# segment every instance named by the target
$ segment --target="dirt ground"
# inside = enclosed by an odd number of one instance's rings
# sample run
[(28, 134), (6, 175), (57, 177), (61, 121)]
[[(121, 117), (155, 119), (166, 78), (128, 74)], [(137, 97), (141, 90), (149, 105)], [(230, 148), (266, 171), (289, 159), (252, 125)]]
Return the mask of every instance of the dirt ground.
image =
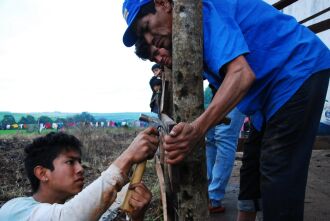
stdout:
[[(305, 204), (304, 221), (330, 221), (330, 216), (329, 204), (330, 200), (330, 151), (330, 137), (318, 137), (315, 143), (310, 163), (305, 200)], [(241, 164), (242, 152), (237, 152), (234, 166), (230, 180), (226, 190), (224, 205), (226, 208), (226, 212), (222, 214), (211, 215), (209, 221), (235, 221), (237, 217), (237, 211), (236, 207), (237, 203), (237, 198), (239, 190), (239, 171)], [(258, 214), (258, 221), (262, 221), (262, 214)]]

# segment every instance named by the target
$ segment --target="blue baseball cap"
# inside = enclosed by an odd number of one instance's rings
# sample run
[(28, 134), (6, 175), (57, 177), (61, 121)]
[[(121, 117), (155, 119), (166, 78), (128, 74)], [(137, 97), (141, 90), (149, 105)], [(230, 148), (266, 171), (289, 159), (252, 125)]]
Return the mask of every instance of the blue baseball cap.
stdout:
[(132, 24), (133, 24), (136, 17), (139, 12), (140, 8), (147, 3), (151, 2), (153, 0), (125, 0), (123, 4), (122, 11), (123, 16), (128, 26), (123, 36), (123, 42), (125, 46), (129, 47), (133, 46), (136, 42), (137, 40), (137, 36), (135, 32), (131, 29)]

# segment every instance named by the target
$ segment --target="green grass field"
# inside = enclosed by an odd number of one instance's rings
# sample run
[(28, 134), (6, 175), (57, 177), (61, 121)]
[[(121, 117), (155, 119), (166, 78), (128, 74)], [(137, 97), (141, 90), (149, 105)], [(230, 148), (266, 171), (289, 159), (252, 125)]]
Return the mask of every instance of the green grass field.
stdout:
[[(38, 131), (36, 131), (20, 130), (10, 129), (12, 130), (0, 130), (0, 138), (10, 138), (14, 136), (34, 136), (43, 135), (47, 134), (51, 132), (55, 132), (58, 130), (52, 129), (43, 129), (40, 134)], [(133, 128), (121, 127), (119, 128), (94, 128), (91, 130), (96, 131), (101, 131), (112, 134), (115, 133), (122, 133), (136, 131), (140, 131), (144, 129), (142, 128)], [(66, 127), (65, 132), (69, 133), (73, 133), (77, 131), (78, 130), (79, 132), (79, 128), (73, 128), (67, 129)]]
[(0, 136), (5, 135), (19, 135), (17, 134), (21, 135), (30, 134), (25, 130), (0, 130)]
[[(0, 137), (4, 137), (4, 136), (8, 137), (8, 136), (10, 137), (16, 135), (21, 135), (25, 136), (32, 135), (39, 135), (38, 131), (29, 132), (26, 130), (0, 130)], [(57, 131), (56, 130), (48, 129), (46, 130), (42, 130), (42, 132), (40, 134), (46, 134), (53, 131)]]
[[(104, 118), (108, 120), (112, 120), (117, 122), (131, 120), (138, 120), (141, 113), (145, 114), (150, 116), (157, 117), (154, 113), (146, 112), (125, 112), (121, 113), (90, 113), (95, 119), (99, 119)], [(75, 115), (81, 114), (79, 113), (74, 113), (54, 112), (45, 112), (25, 113), (4, 112), (0, 112), (0, 121), (3, 119), (4, 115), (12, 115), (15, 119), (17, 123), (22, 117), (26, 117), (27, 115), (31, 115), (36, 119), (37, 119), (42, 116), (47, 116), (54, 120), (57, 118), (65, 118), (72, 117)]]

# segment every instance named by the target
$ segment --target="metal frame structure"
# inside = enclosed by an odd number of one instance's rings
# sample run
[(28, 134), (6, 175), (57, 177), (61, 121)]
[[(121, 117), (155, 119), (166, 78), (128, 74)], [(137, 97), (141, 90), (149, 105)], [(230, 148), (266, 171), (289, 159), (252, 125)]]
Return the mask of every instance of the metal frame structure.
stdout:
[[(327, 30), (330, 29), (330, 18), (323, 20), (314, 24), (307, 26), (309, 29), (315, 33), (319, 33)], [(284, 8), (289, 6), (294, 3), (300, 1), (298, 0), (281, 0), (277, 2), (272, 5), (279, 10), (283, 10)], [(306, 22), (318, 17), (330, 11), (330, 7), (328, 7), (300, 21), (299, 23), (302, 24), (306, 23)]]

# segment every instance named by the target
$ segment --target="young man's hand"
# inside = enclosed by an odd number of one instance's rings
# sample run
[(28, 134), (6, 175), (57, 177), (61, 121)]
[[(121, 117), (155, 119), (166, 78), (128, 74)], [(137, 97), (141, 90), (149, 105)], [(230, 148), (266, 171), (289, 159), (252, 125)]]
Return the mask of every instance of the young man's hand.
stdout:
[(158, 147), (159, 141), (158, 133), (157, 129), (153, 127), (149, 127), (143, 131), (138, 134), (138, 135), (129, 146), (124, 153), (128, 155), (131, 159), (133, 164), (134, 163), (139, 163), (145, 160), (150, 159), (153, 157)]
[(126, 174), (127, 174), (133, 164), (139, 163), (144, 161), (153, 157), (158, 147), (159, 141), (158, 132), (156, 128), (150, 127), (143, 131), (138, 134), (137, 136), (126, 150), (115, 160), (114, 164), (119, 168)]
[(145, 213), (152, 198), (152, 195), (149, 189), (142, 183), (136, 183), (138, 184), (133, 184), (128, 188), (132, 190), (131, 198), (129, 199), (129, 203), (133, 208), (133, 210), (131, 214), (132, 221), (142, 221), (144, 218)]

